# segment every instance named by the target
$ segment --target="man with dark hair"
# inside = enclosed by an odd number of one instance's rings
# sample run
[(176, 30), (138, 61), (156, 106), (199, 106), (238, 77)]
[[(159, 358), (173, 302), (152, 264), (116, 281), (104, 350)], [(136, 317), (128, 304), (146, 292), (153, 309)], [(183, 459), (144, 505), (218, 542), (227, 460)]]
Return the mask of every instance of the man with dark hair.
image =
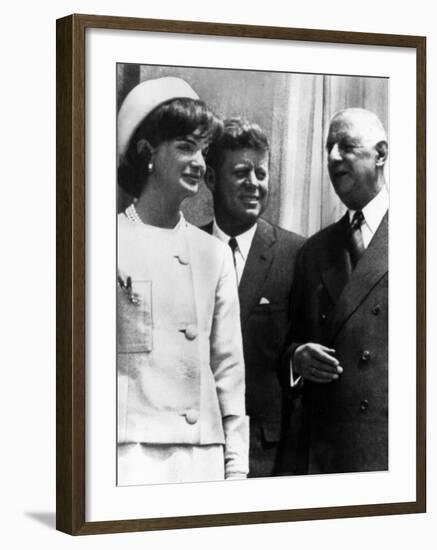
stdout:
[(361, 109), (346, 109), (335, 114), (330, 123), (326, 146), (330, 179), (335, 191), (348, 210), (343, 218), (308, 239), (299, 254), (295, 273), (291, 344), (289, 354), (294, 375), (302, 377), (304, 423), (299, 454), (301, 473), (331, 473), (388, 470), (388, 194), (385, 183), (384, 170), (388, 148), (386, 134), (380, 121), (374, 113)]
[(275, 226), (260, 217), (267, 205), (269, 186), (269, 144), (266, 136), (259, 126), (237, 118), (225, 120), (223, 137), (210, 146), (207, 158), (208, 170), (206, 180), (214, 200), (214, 220), (203, 228), (228, 244), (232, 249), (236, 274), (238, 280), (245, 365), (246, 369), (246, 410), (250, 420), (249, 477), (269, 476), (293, 472), (294, 464), (293, 448), (286, 433), (292, 404), (283, 398), (290, 378), (281, 374), (281, 357), (289, 323), (292, 275), (297, 252), (303, 242), (303, 237)]

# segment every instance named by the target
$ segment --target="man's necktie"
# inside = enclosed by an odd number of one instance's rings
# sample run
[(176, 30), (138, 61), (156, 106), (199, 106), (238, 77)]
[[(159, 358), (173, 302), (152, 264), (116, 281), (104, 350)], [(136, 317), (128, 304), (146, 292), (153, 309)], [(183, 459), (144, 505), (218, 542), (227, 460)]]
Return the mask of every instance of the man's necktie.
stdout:
[(228, 242), (230, 249), (231, 247), (233, 257), (234, 267), (236, 272), (237, 272), (236, 267), (236, 259), (235, 254), (237, 247), (238, 249), (238, 244), (236, 239), (235, 237), (231, 237)]
[(354, 269), (365, 250), (361, 227), (364, 221), (364, 216), (361, 210), (354, 212), (350, 227), (350, 253), (352, 266)]

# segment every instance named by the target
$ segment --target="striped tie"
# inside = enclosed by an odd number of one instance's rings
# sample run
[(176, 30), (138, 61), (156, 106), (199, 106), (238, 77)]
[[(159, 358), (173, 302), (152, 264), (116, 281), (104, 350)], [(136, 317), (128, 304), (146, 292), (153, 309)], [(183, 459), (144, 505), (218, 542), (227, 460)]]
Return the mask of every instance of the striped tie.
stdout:
[(364, 216), (361, 210), (354, 212), (350, 227), (350, 251), (352, 267), (354, 268), (363, 254), (365, 250), (361, 227), (364, 221)]

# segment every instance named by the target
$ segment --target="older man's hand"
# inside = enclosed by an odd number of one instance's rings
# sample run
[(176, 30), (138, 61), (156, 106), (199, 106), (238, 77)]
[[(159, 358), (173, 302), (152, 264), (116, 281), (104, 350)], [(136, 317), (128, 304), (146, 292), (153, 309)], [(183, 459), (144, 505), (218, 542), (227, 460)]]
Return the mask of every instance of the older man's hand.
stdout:
[(293, 369), (295, 373), (300, 375), (305, 379), (315, 383), (326, 384), (338, 379), (343, 370), (335, 356), (335, 350), (316, 343), (306, 343), (296, 348), (292, 358), (293, 362)]

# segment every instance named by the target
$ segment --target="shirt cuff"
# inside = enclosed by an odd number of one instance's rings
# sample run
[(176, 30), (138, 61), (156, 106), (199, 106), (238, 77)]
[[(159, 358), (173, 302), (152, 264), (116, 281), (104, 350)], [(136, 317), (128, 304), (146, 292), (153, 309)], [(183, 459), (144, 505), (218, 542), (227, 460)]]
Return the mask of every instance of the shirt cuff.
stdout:
[(223, 418), (223, 423), (225, 435), (225, 479), (243, 479), (247, 476), (249, 468), (249, 418), (245, 415), (229, 415)]
[(290, 388), (294, 388), (299, 385), (300, 382), (302, 378), (299, 374), (296, 378), (293, 369), (293, 362), (292, 357), (290, 357), (289, 362), (290, 383)]

